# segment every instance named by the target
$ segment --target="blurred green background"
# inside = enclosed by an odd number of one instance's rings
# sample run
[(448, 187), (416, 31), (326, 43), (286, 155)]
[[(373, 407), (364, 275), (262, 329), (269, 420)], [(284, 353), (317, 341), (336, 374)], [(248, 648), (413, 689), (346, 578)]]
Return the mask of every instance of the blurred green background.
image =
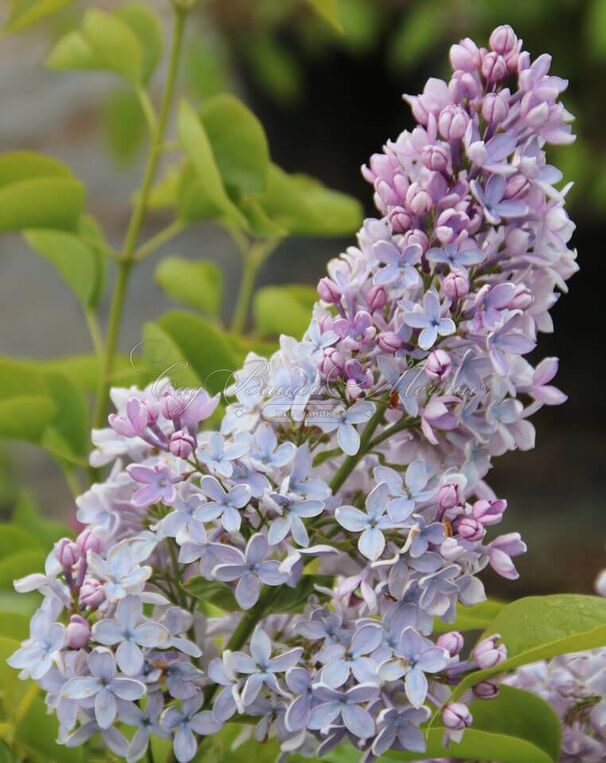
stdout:
[[(446, 75), (449, 44), (467, 35), (484, 44), (493, 25), (510, 22), (533, 55), (548, 52), (554, 56), (554, 72), (571, 80), (565, 104), (577, 116), (575, 145), (552, 151), (552, 160), (575, 185), (569, 196), (582, 269), (554, 311), (556, 333), (542, 338), (540, 354), (561, 357), (559, 385), (571, 398), (563, 408), (542, 410), (535, 419), (539, 436), (535, 452), (510, 454), (497, 461), (491, 482), (510, 504), (505, 530), (522, 530), (530, 550), (520, 562), (521, 579), (516, 584), (489, 579), (485, 582), (493, 594), (511, 598), (530, 593), (590, 590), (596, 573), (606, 563), (606, 470), (604, 465), (603, 353), (600, 312), (606, 238), (602, 221), (606, 210), (606, 0), (337, 0), (341, 32), (313, 11), (313, 0), (205, 0), (197, 8), (188, 33), (183, 82), (191, 97), (198, 100), (228, 89), (244, 99), (264, 124), (275, 161), (288, 170), (306, 172), (358, 198), (372, 215), (371, 190), (360, 177), (359, 166), (388, 139), (413, 123), (400, 94), (420, 92), (427, 77)], [(129, 196), (139, 181), (145, 133), (138, 102), (104, 76), (49, 72), (42, 64), (53, 40), (75, 23), (88, 3), (73, 2), (54, 20), (0, 42), (0, 151), (28, 148), (49, 153), (66, 162), (89, 185), (89, 207), (116, 241), (125, 227)], [(88, 351), (88, 338), (75, 299), (67, 295), (59, 278), (16, 237), (0, 238), (0, 354), (39, 358)], [(69, 518), (74, 506), (56, 467), (34, 448), (11, 445), (0, 450), (0, 511), (4, 519), (12, 515), (20, 488), (26, 483), (47, 517)], [(260, 283), (316, 282), (329, 259), (349, 243), (307, 238), (289, 240), (263, 269)], [(210, 258), (224, 268), (228, 308), (238, 285), (237, 253), (222, 230), (210, 224), (193, 227), (173, 244), (175, 255)], [(141, 266), (131, 290), (121, 348), (126, 351), (139, 340), (141, 324), (170, 305), (153, 280), (154, 257)], [(148, 235), (163, 227), (161, 215), (150, 221)], [(89, 4), (113, 10), (122, 3), (106, 1)], [(167, 3), (155, 0), (149, 3), (161, 12)]]

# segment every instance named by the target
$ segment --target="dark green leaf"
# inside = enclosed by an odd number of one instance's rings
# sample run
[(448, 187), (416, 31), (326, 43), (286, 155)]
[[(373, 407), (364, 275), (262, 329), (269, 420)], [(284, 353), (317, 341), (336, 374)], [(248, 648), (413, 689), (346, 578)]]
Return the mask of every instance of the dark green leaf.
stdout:
[(511, 671), (519, 666), (563, 654), (591, 649), (606, 645), (606, 598), (585, 595), (561, 594), (559, 595), (526, 597), (505, 606), (485, 630), (486, 636), (499, 632), (508, 650), (508, 659), (494, 668), (477, 671), (467, 676), (454, 690), (454, 698), (462, 695), (468, 688), (498, 673)]
[(201, 608), (204, 608), (204, 604), (209, 604), (217, 607), (225, 611), (238, 611), (239, 607), (235, 599), (234, 594), (230, 586), (219, 581), (209, 581), (201, 576), (195, 576), (181, 586), (188, 594), (199, 600)]
[(343, 30), (338, 13), (338, 0), (307, 0), (308, 2), (320, 17), (324, 19), (335, 31), (341, 33)]
[(428, 733), (428, 744), (425, 754), (389, 752), (383, 757), (387, 761), (417, 761), (426, 759), (443, 758), (458, 760), (490, 761), (496, 763), (554, 763), (559, 760), (560, 726), (557, 716), (546, 702), (535, 695), (504, 685), (495, 699), (488, 701), (474, 701), (470, 707), (474, 720), (473, 725), (465, 731), (462, 741), (457, 744), (451, 743), (446, 749), (442, 744), (444, 729), (430, 729)]
[(154, 272), (156, 281), (166, 293), (174, 299), (188, 306), (199, 310), (212, 317), (218, 317), (221, 306), (223, 287), (222, 271), (215, 263), (205, 260), (193, 261), (178, 257), (170, 257), (161, 261)]
[(316, 589), (316, 586), (331, 587), (333, 582), (333, 578), (326, 575), (319, 575), (303, 574), (294, 589), (286, 585), (282, 585), (277, 588), (276, 596), (272, 599), (271, 608), (273, 613), (292, 613), (301, 612), (308, 601), (310, 596), (315, 595), (321, 600), (322, 596)]

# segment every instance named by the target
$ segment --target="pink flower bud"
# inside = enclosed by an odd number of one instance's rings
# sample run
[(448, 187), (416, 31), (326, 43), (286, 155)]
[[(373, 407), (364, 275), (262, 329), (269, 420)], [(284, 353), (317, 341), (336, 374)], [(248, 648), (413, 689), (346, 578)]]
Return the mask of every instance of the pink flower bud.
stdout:
[(450, 60), (453, 70), (462, 70), (470, 72), (474, 71), (480, 65), (480, 55), (479, 50), (474, 41), (469, 38), (465, 38), (458, 44), (452, 45), (450, 49)]
[(449, 354), (440, 348), (431, 352), (428, 357), (425, 368), (425, 372), (431, 379), (442, 382), (447, 378), (451, 370), (451, 362)]
[(408, 189), (406, 195), (406, 202), (408, 207), (413, 214), (420, 216), (425, 214), (431, 210), (433, 206), (433, 201), (430, 194), (425, 190), (420, 187), (418, 183), (413, 183)]
[(398, 206), (390, 210), (389, 214), (389, 218), (393, 231), (399, 233), (404, 232), (410, 228), (411, 222), (410, 214), (402, 207)]
[(456, 532), (459, 537), (472, 542), (480, 540), (485, 534), (484, 526), (476, 519), (470, 516), (464, 516), (456, 522)]
[(469, 121), (469, 117), (466, 111), (462, 107), (455, 105), (450, 105), (443, 109), (440, 113), (438, 120), (439, 133), (448, 141), (453, 141), (462, 139), (465, 134)]
[(499, 686), (495, 682), (485, 681), (477, 684), (472, 688), (473, 694), (480, 699), (494, 699), (499, 693)]
[(469, 280), (467, 275), (468, 274), (461, 270), (452, 270), (447, 274), (442, 283), (442, 291), (451, 301), (455, 302), (465, 297), (469, 292)]
[(436, 641), (436, 645), (441, 648), (444, 649), (453, 657), (457, 656), (462, 650), (464, 646), (464, 638), (460, 632), (452, 631), (440, 635)]
[(85, 556), (88, 551), (90, 550), (98, 554), (102, 546), (101, 540), (94, 532), (91, 528), (86, 528), (77, 536), (76, 543), (82, 556)]
[(390, 354), (394, 354), (400, 348), (402, 343), (400, 337), (394, 332), (389, 331), (381, 333), (378, 337), (378, 345), (383, 352)]
[(365, 293), (365, 300), (371, 312), (382, 309), (388, 301), (387, 293), (384, 287), (380, 286), (373, 286)]
[(324, 357), (320, 365), (320, 369), (323, 375), (326, 377), (334, 379), (343, 372), (346, 359), (344, 355), (334, 348), (329, 348), (325, 350)]
[(171, 435), (169, 443), (169, 452), (173, 455), (180, 458), (185, 459), (189, 458), (195, 447), (196, 443), (194, 437), (184, 431), (180, 430)]
[(68, 538), (61, 538), (55, 545), (54, 549), (56, 557), (64, 570), (69, 570), (78, 562), (81, 557), (81, 553), (78, 545)]
[(504, 644), (496, 644), (500, 637), (499, 633), (488, 638), (481, 640), (476, 646), (472, 652), (472, 656), (480, 669), (486, 669), (491, 668), (503, 662), (507, 659), (507, 650)]
[(485, 526), (490, 526), (498, 524), (501, 521), (503, 514), (507, 507), (507, 501), (500, 499), (494, 500), (480, 499), (473, 504), (472, 512), (473, 516)]
[(504, 58), (496, 52), (490, 52), (483, 56), (481, 71), (488, 82), (498, 82), (505, 78), (508, 73), (507, 64)]
[(188, 400), (185, 396), (177, 394), (174, 390), (163, 395), (160, 400), (160, 411), (165, 418), (171, 420), (180, 418), (187, 405)]
[(532, 185), (530, 180), (521, 174), (516, 174), (507, 180), (505, 191), (505, 197), (511, 199), (521, 199), (525, 197), (530, 190)]
[(433, 171), (440, 172), (444, 172), (447, 168), (450, 156), (446, 147), (442, 145), (428, 145), (423, 148), (421, 154), (422, 161), (427, 168)]
[(336, 284), (330, 279), (324, 276), (319, 282), (317, 288), (318, 293), (321, 299), (326, 302), (332, 304), (338, 303), (341, 297), (341, 293)]
[(508, 114), (509, 110), (509, 91), (506, 89), (497, 93), (488, 93), (484, 98), (482, 105), (481, 112), (484, 119), (491, 125), (496, 125), (504, 121)]
[(65, 631), (66, 637), (66, 643), (68, 648), (77, 650), (78, 649), (84, 648), (88, 645), (90, 636), (90, 628), (89, 624), (85, 618), (79, 615), (72, 615)]
[(511, 309), (520, 309), (525, 310), (533, 303), (534, 297), (530, 289), (524, 284), (518, 284), (515, 288), (513, 296), (508, 305)]
[(91, 609), (96, 609), (102, 604), (105, 599), (105, 594), (103, 586), (99, 581), (93, 578), (89, 578), (84, 581), (80, 589), (80, 603), (84, 606)]
[(462, 730), (471, 725), (473, 719), (469, 710), (465, 704), (459, 702), (455, 702), (447, 705), (442, 711), (441, 719), (445, 727), (451, 730)]
[(482, 95), (482, 87), (476, 73), (471, 73), (459, 70), (454, 72), (449, 85), (449, 90), (455, 103), (460, 103), (466, 100), (475, 100)]
[(495, 28), (491, 34), (489, 40), (489, 45), (491, 50), (502, 55), (506, 55), (515, 49), (518, 43), (518, 39), (512, 27), (508, 25), (502, 25)]
[(454, 481), (450, 483), (446, 483), (441, 486), (438, 492), (438, 503), (441, 509), (446, 510), (462, 504), (463, 499), (461, 493), (460, 485)]

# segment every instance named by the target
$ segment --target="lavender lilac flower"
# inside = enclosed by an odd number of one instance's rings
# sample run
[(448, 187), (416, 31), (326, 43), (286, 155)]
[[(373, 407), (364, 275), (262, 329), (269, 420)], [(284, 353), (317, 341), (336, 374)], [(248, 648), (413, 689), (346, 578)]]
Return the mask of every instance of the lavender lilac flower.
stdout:
[[(566, 397), (550, 384), (558, 361), (546, 358), (534, 368), (524, 356), (536, 347), (538, 333), (553, 330), (549, 311), (578, 267), (568, 244), (574, 227), (563, 208), (568, 186), (558, 187), (562, 174), (546, 162), (545, 145), (571, 143), (571, 116), (558, 99), (568, 83), (551, 73), (548, 54), (532, 61), (510, 26), (493, 31), (486, 49), (466, 39), (451, 48), (451, 81), (430, 79), (421, 95), (405, 96), (417, 122), (362, 168), (381, 216), (365, 221), (355, 245), (329, 264), (308, 329), (300, 342), (284, 335), (270, 360), (251, 353), (229, 389), (220, 432), (207, 428), (219, 398), (175, 389), (164, 379), (146, 389), (112, 390), (116, 410), (107, 428), (93, 432), (93, 466), (113, 465), (110, 476), (77, 499), (78, 517), (87, 527), (75, 542), (61, 541), (51, 553), (44, 572), (17, 582), (18, 591), (40, 590), (45, 602), (32, 621), (31, 636), (9, 662), (41, 683), (60, 722), (59, 741), (74, 747), (98, 732), (108, 746), (133, 761), (143, 757), (152, 733), (172, 738), (176, 760), (188, 763), (205, 737), (242, 715), (259, 720), (250, 732), (258, 739), (277, 737), (284, 757), (295, 750), (314, 757), (349, 739), (368, 762), (390, 749), (424, 752), (421, 723), (439, 707), (448, 738), (456, 742), (473, 721), (464, 702), (447, 702), (452, 685), (467, 671), (505, 657), (495, 638), (461, 662), (462, 636), (454, 632), (435, 638), (433, 619), (454, 623), (458, 605), (470, 606), (486, 598), (480, 574), (488, 565), (508, 579), (518, 577), (513, 559), (526, 550), (518, 533), (492, 535), (507, 506), (485, 481), (493, 457), (512, 449), (532, 449), (536, 435), (528, 417), (543, 405), (560, 404)], [(477, 696), (494, 697), (495, 684), (480, 684)], [(134, 728), (130, 744), (116, 727), (120, 723)]]

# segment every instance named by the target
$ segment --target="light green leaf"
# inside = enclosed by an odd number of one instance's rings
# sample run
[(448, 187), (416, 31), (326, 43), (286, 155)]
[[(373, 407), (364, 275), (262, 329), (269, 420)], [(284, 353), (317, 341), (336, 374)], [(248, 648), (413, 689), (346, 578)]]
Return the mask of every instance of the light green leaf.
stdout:
[(147, 322), (143, 328), (143, 341), (142, 346), (143, 366), (149, 369), (150, 375), (146, 384), (167, 376), (176, 387), (196, 388), (200, 386), (201, 382), (195, 371), (170, 335), (153, 322)]
[(478, 604), (468, 607), (459, 604), (457, 607), (457, 615), (454, 623), (446, 623), (436, 618), (434, 622), (434, 632), (441, 633), (448, 632), (454, 630), (460, 631), (479, 630), (484, 630), (489, 626), (500, 611), (506, 606), (506, 602), (490, 599)]
[(204, 387), (212, 394), (222, 391), (235, 370), (239, 367), (241, 360), (236, 354), (226, 335), (217, 327), (200, 317), (186, 312), (173, 311), (164, 314), (157, 322), (159, 327), (169, 338), (174, 347), (190, 364)]
[(37, 760), (48, 762), (67, 763), (80, 763), (83, 759), (83, 753), (81, 748), (68, 748), (62, 745), (58, 745), (54, 742), (58, 735), (58, 724), (54, 714), (49, 715), (44, 701), (39, 697), (34, 697), (27, 713), (18, 721), (16, 729), (16, 738), (17, 742), (33, 753)]
[(143, 52), (137, 36), (126, 22), (115, 15), (96, 9), (89, 9), (84, 16), (80, 30), (70, 32), (58, 41), (46, 62), (51, 68), (63, 70), (72, 70), (89, 69), (111, 71), (126, 78), (135, 85), (141, 84), (143, 77)]
[(440, 10), (440, 6), (433, 2), (428, 1), (418, 5), (411, 12), (403, 16), (400, 26), (396, 31), (391, 42), (390, 59), (393, 66), (400, 67), (407, 69), (423, 59), (442, 36), (444, 27), (436, 23), (436, 15)]
[(39, 510), (32, 496), (27, 491), (22, 491), (19, 496), (14, 510), (12, 516), (12, 522), (14, 526), (30, 532), (35, 539), (41, 543), (43, 547), (48, 548), (61, 538), (70, 534), (70, 529), (64, 524), (60, 522), (43, 518), (40, 514)]
[(221, 307), (223, 288), (223, 278), (221, 269), (214, 263), (206, 260), (193, 261), (178, 257), (169, 257), (161, 261), (155, 271), (155, 279), (159, 286), (172, 298), (188, 306), (199, 310), (212, 317), (217, 317)]
[(317, 585), (325, 587), (332, 587), (333, 581), (332, 576), (303, 574), (294, 589), (286, 585), (279, 586), (276, 590), (276, 594), (271, 603), (271, 611), (274, 613), (294, 613), (301, 612), (309, 600), (310, 596), (315, 595), (320, 601), (327, 598), (316, 590)]
[(20, 396), (0, 401), (0, 437), (5, 438), (39, 443), (45, 431), (56, 416), (56, 407), (49, 398), (39, 397)]
[[(197, 209), (198, 220), (215, 215), (224, 217), (226, 221), (246, 227), (246, 219), (229, 198), (226, 190), (207, 134), (195, 111), (185, 99), (180, 103), (177, 125), (180, 142), (193, 168), (193, 175), (185, 176), (181, 188), (182, 199), (181, 208), (185, 210), (185, 219), (192, 220), (192, 209)], [(193, 203), (198, 196), (200, 201)]]
[(252, 36), (244, 50), (248, 69), (264, 90), (268, 92), (276, 101), (286, 105), (291, 105), (301, 100), (301, 94), (304, 88), (304, 75), (301, 64), (291, 48), (270, 34)]
[(0, 560), (2, 560), (11, 554), (21, 551), (26, 551), (34, 549), (44, 550), (44, 546), (34, 535), (22, 528), (13, 524), (8, 524), (4, 523), (0, 525)]
[[(86, 458), (90, 448), (90, 431), (88, 421), (88, 407), (83, 393), (64, 375), (48, 373), (45, 377), (48, 393), (53, 402), (58, 413), (52, 425), (52, 433), (57, 435), (67, 447), (69, 453)], [(45, 443), (44, 437), (42, 443), (43, 447)], [(52, 439), (53, 444), (57, 441)]]
[(34, 572), (39, 572), (43, 570), (48, 551), (41, 548), (33, 550), (21, 550), (3, 557), (0, 561), (0, 589), (9, 590), (13, 590), (13, 582), (18, 579)]
[(146, 125), (145, 118), (139, 99), (131, 90), (121, 90), (111, 94), (105, 104), (103, 110), (103, 124), (110, 150), (119, 163), (125, 164), (134, 157), (144, 141)]
[(468, 675), (454, 690), (453, 699), (460, 696), (470, 687), (499, 673), (509, 672), (520, 666), (559, 655), (596, 648), (606, 644), (606, 599), (595, 596), (568, 594), (533, 596), (520, 599), (504, 607), (485, 630), (485, 636), (499, 633), (508, 650), (508, 660), (490, 669), (477, 671)]
[(201, 118), (208, 136), (216, 162), (226, 187), (237, 198), (260, 193), (265, 190), (269, 165), (269, 151), (266, 137), (262, 125), (256, 117), (241, 101), (229, 94), (220, 94), (206, 100), (201, 108)]
[(87, 246), (77, 235), (67, 232), (47, 230), (29, 231), (24, 232), (24, 237), (32, 249), (52, 264), (85, 307), (93, 306), (100, 293), (99, 283), (103, 281), (104, 271), (104, 261), (92, 247)]
[(271, 165), (268, 180), (268, 190), (259, 202), (271, 220), (286, 228), (292, 234), (323, 236), (342, 236), (351, 234), (359, 228), (363, 218), (362, 208), (358, 201), (348, 195), (329, 189), (316, 180), (304, 175), (289, 175), (275, 165)]
[(19, 151), (0, 154), (0, 188), (20, 181), (38, 178), (59, 177), (68, 178), (72, 177), (70, 170), (60, 162), (52, 157), (34, 152)]
[(150, 78), (162, 58), (163, 52), (163, 39), (162, 28), (159, 18), (152, 10), (142, 3), (138, 2), (129, 2), (120, 8), (116, 15), (129, 26), (138, 39), (143, 58), (143, 78), (145, 82)]
[(560, 726), (557, 716), (546, 702), (535, 695), (504, 685), (495, 699), (488, 701), (474, 701), (470, 708), (474, 721), (473, 725), (465, 730), (462, 741), (458, 744), (452, 743), (446, 748), (441, 745), (445, 729), (429, 729), (427, 749), (423, 755), (416, 753), (402, 753), (391, 751), (384, 756), (384, 761), (417, 761), (426, 759), (443, 758), (458, 760), (490, 761), (496, 763), (554, 763), (559, 760), (560, 740)]
[(297, 285), (286, 285), (277, 287), (265, 287), (258, 290), (254, 296), (253, 307), (254, 322), (257, 333), (264, 335), (279, 335), (283, 333), (300, 338), (309, 325), (313, 306), (317, 300), (317, 291), (312, 287)]
[(22, 31), (48, 16), (56, 13), (74, 2), (74, 0), (9, 0), (9, 13), (8, 18), (4, 27), (4, 31), (10, 33)]
[(324, 19), (335, 31), (342, 33), (343, 29), (338, 14), (338, 0), (307, 0), (308, 2), (320, 17)]
[(28, 228), (54, 228), (64, 230), (74, 230), (77, 226), (84, 204), (84, 188), (80, 182), (70, 177), (39, 177), (31, 179), (23, 180), (0, 187), (0, 231), (18, 231)]

